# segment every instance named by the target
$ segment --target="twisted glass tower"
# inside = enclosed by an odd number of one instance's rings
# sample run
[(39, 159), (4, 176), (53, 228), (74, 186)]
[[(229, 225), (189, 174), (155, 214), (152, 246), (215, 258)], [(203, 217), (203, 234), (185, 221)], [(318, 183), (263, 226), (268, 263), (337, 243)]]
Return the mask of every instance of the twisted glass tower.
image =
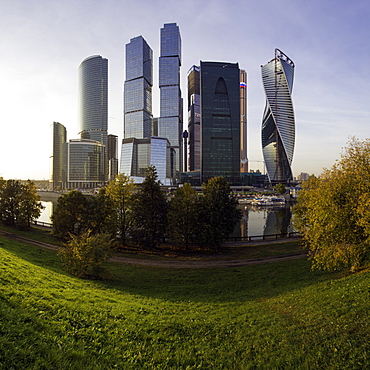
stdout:
[(293, 179), (291, 165), (294, 151), (295, 137), (295, 122), (293, 106), (291, 98), (294, 74), (294, 63), (288, 56), (278, 49), (275, 49), (275, 58), (265, 65), (261, 66), (262, 77), (266, 98), (266, 104), (263, 116), (262, 125), (262, 147), (267, 173), (270, 183), (275, 184), (280, 182), (285, 183)]

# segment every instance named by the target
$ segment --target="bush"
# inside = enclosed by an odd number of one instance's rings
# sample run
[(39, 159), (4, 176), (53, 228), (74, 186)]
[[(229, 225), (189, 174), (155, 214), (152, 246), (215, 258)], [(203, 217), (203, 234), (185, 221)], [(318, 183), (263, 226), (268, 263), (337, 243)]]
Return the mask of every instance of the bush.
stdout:
[(58, 252), (62, 260), (65, 270), (72, 275), (80, 278), (93, 279), (97, 279), (102, 278), (102, 274), (104, 270), (101, 265), (111, 256), (112, 242), (109, 234), (98, 234), (92, 235), (90, 230), (78, 236), (70, 234), (70, 240), (66, 243), (64, 248), (60, 249)]

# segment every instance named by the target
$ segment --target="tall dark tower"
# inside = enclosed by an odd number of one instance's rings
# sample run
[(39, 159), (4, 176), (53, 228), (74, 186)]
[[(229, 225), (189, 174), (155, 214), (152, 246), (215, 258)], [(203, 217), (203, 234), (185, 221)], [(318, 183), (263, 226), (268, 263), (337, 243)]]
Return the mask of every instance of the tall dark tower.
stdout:
[(223, 176), (232, 184), (240, 184), (240, 72), (238, 63), (208, 62), (201, 62), (200, 69), (201, 77), (201, 157), (201, 180), (206, 183), (210, 178), (218, 176)]
[(293, 157), (295, 140), (295, 122), (293, 106), (291, 95), (292, 91), (295, 65), (291, 59), (278, 49), (275, 49), (275, 58), (268, 63), (261, 67), (262, 77), (263, 84), (266, 96), (266, 104), (263, 117), (262, 126), (262, 148), (268, 177), (271, 184), (275, 184), (281, 182), (285, 183), (293, 179), (291, 165)]
[(188, 120), (189, 142), (189, 171), (200, 171), (201, 159), (200, 123), (200, 118), (201, 114), (200, 109), (200, 70), (199, 66), (194, 65), (190, 69), (187, 76), (188, 82)]

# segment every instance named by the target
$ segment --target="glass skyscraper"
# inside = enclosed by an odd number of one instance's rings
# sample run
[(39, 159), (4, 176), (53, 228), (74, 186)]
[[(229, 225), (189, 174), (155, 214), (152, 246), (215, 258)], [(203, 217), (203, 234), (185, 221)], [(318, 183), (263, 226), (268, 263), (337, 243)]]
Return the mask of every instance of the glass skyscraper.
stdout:
[(171, 148), (171, 177), (179, 179), (182, 168), (182, 137), (183, 127), (182, 108), (183, 110), (180, 83), (181, 51), (181, 38), (179, 28), (175, 23), (167, 23), (161, 30), (160, 38), (161, 44), (161, 49), (159, 61), (159, 77), (160, 99), (160, 116), (158, 120), (158, 136), (168, 138)]
[(262, 147), (267, 173), (269, 180), (272, 184), (293, 180), (291, 165), (293, 157), (295, 140), (295, 120), (292, 100), (291, 96), (292, 92), (294, 73), (294, 63), (288, 56), (278, 49), (275, 49), (275, 58), (261, 67), (262, 77), (263, 84), (266, 96), (266, 104), (263, 116), (262, 125)]
[(108, 175), (107, 137), (108, 123), (108, 60), (98, 55), (94, 55), (87, 58), (79, 65), (79, 93), (80, 135), (81, 139), (92, 140), (100, 143), (104, 145), (103, 154), (103, 160), (104, 170), (102, 171), (100, 181), (108, 181)]
[(149, 165), (155, 165), (158, 177), (163, 185), (170, 185), (170, 175), (169, 148), (169, 144), (167, 138), (155, 137), (148, 138), (139, 139), (135, 138), (126, 138), (122, 140), (121, 164), (120, 171), (128, 175), (137, 183), (141, 183), (144, 179), (146, 175), (146, 171)]
[(105, 146), (97, 141), (85, 139), (74, 139), (66, 143), (66, 159), (68, 188), (72, 189), (77, 188), (91, 188), (103, 185), (105, 183), (101, 180), (104, 167), (104, 157)]
[(240, 173), (247, 173), (248, 171), (247, 145), (247, 74), (245, 70), (240, 70)]
[(192, 66), (188, 72), (188, 120), (189, 142), (189, 171), (200, 171), (201, 155), (200, 127), (200, 70), (199, 66)]
[(226, 178), (230, 183), (236, 185), (240, 183), (240, 72), (238, 63), (208, 62), (201, 62), (200, 68), (201, 104), (201, 177), (202, 182), (206, 182), (213, 177), (222, 176)]
[(141, 35), (130, 40), (130, 43), (126, 44), (126, 79), (124, 85), (124, 138), (147, 138), (151, 136), (152, 130), (152, 111), (153, 59), (153, 54), (152, 50)]
[(126, 78), (124, 86), (124, 138), (122, 141), (122, 145), (120, 167), (120, 172), (126, 174), (132, 178), (136, 183), (140, 183), (144, 180), (148, 166), (153, 165), (156, 167), (159, 179), (164, 184), (169, 184), (170, 171), (169, 166), (170, 161), (169, 146), (168, 140), (163, 137), (153, 137), (157, 133), (153, 126), (152, 107), (152, 96), (153, 54), (152, 50), (141, 35), (130, 40), (130, 43), (126, 44)]
[(52, 126), (53, 136), (53, 142), (52, 165), (52, 178), (53, 190), (63, 190), (63, 184), (66, 180), (66, 175), (63, 169), (63, 146), (66, 142), (67, 138), (67, 132), (65, 126), (57, 122), (53, 122)]

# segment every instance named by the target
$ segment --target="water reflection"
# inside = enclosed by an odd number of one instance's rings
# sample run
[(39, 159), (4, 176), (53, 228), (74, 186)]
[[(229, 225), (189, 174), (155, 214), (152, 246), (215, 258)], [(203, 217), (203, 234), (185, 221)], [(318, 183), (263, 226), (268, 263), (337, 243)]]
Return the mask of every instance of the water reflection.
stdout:
[(38, 218), (38, 222), (39, 221), (47, 223), (51, 223), (51, 216), (53, 212), (54, 207), (56, 206), (56, 202), (48, 201), (41, 201), (41, 204), (45, 207), (42, 211), (40, 217)]
[[(291, 223), (292, 211), (292, 206), (288, 205), (281, 207), (257, 207), (249, 205), (244, 206), (240, 205), (239, 208), (242, 212), (242, 218), (239, 226), (238, 224), (231, 236), (236, 237), (262, 236), (278, 234), (284, 234), (295, 231), (294, 230)], [(50, 218), (53, 212), (54, 207), (56, 207), (56, 202), (48, 201), (42, 201), (41, 203), (45, 208), (42, 212), (38, 220), (47, 223), (51, 223)]]
[(284, 234), (295, 231), (294, 230), (291, 223), (292, 208), (289, 204), (281, 207), (256, 207), (249, 205), (239, 207), (242, 212), (242, 218), (240, 224), (235, 229), (231, 237), (264, 236), (278, 234)]

